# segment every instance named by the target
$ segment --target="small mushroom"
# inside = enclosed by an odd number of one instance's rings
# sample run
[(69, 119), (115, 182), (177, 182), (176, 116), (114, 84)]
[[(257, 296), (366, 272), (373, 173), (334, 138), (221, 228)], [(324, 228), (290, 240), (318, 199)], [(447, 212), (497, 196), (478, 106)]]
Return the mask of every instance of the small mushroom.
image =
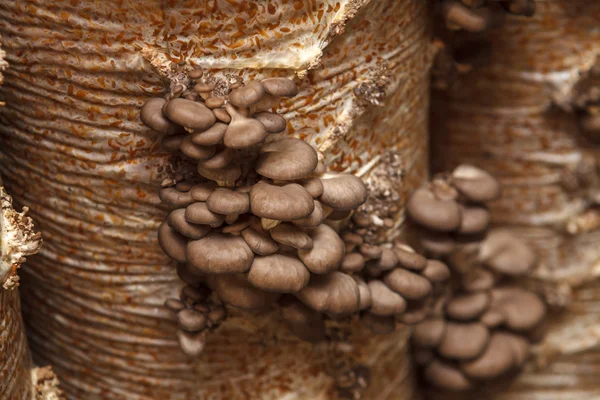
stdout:
[(247, 228), (242, 231), (242, 236), (243, 238), (254, 253), (265, 256), (275, 253), (279, 248), (276, 242), (269, 237), (257, 231), (252, 228)]
[(159, 192), (159, 197), (162, 202), (170, 206), (175, 208), (186, 207), (194, 202), (190, 192), (182, 192), (172, 187), (168, 187), (166, 188), (162, 188)]
[(265, 92), (273, 96), (278, 97), (295, 97), (298, 93), (298, 89), (295, 83), (291, 79), (280, 77), (273, 78), (269, 78), (265, 79), (260, 82), (264, 88)]
[(446, 322), (441, 318), (430, 318), (416, 324), (413, 331), (413, 340), (416, 346), (428, 348), (435, 348), (439, 346), (444, 336), (446, 328)]
[(365, 263), (365, 258), (359, 253), (349, 253), (344, 256), (340, 270), (347, 273), (358, 272), (364, 267)]
[(343, 242), (336, 232), (330, 227), (322, 223), (310, 233), (313, 243), (312, 249), (306, 250), (298, 250), (298, 256), (310, 271), (316, 274), (322, 274), (337, 270), (341, 266), (345, 253), (345, 247)]
[(318, 163), (316, 151), (308, 144), (300, 139), (290, 138), (284, 138), (261, 146), (255, 169), (261, 175), (271, 179), (287, 181), (300, 179), (308, 177), (315, 169)]
[(360, 293), (357, 285), (353, 278), (346, 274), (338, 272), (333, 272), (326, 275), (318, 275), (312, 276), (308, 286), (295, 295), (297, 298), (310, 308), (319, 312), (336, 315), (348, 315), (357, 311), (360, 306)]
[(233, 156), (233, 150), (226, 148), (217, 152), (214, 156), (207, 160), (199, 162), (199, 167), (201, 166), (207, 169), (221, 169), (227, 167), (231, 163)]
[(231, 121), (231, 117), (228, 113), (224, 108), (216, 108), (212, 110), (216, 118), (217, 119), (222, 122), (228, 125)]
[(203, 166), (200, 164), (198, 165), (197, 170), (200, 175), (210, 180), (212, 180), (218, 183), (224, 183), (231, 187), (235, 182), (241, 175), (241, 169), (239, 165), (235, 163), (231, 163), (225, 167), (221, 168), (214, 169)]
[(216, 145), (222, 143), (224, 135), (228, 125), (220, 122), (216, 122), (216, 123), (206, 130), (202, 131), (195, 132), (190, 135), (191, 140), (193, 144), (201, 146), (211, 146)]
[(257, 81), (252, 81), (242, 87), (232, 91), (229, 95), (229, 102), (235, 106), (241, 108), (250, 106), (258, 102), (265, 92), (265, 89), (261, 83)]
[(480, 317), (480, 321), (490, 328), (494, 328), (500, 326), (504, 321), (504, 316), (499, 312), (495, 310), (488, 310)]
[(185, 209), (184, 217), (187, 222), (194, 224), (208, 225), (214, 228), (218, 227), (222, 225), (224, 221), (224, 215), (217, 214), (208, 209), (206, 202), (196, 202)]
[(181, 98), (177, 98), (169, 101), (164, 108), (165, 115), (170, 121), (187, 128), (195, 130), (203, 130), (208, 128), (214, 124), (216, 120), (213, 112), (201, 103)]
[(255, 257), (248, 275), (248, 282), (254, 286), (265, 291), (281, 293), (296, 293), (303, 289), (308, 283), (310, 278), (310, 274), (302, 263), (297, 258), (279, 254)]
[(267, 112), (258, 112), (253, 117), (259, 121), (263, 125), (265, 129), (268, 133), (278, 133), (283, 132), (286, 128), (287, 124), (285, 119), (279, 115), (275, 113)]
[(310, 236), (303, 231), (302, 229), (290, 224), (279, 224), (279, 225), (271, 229), (270, 232), (272, 239), (279, 243), (301, 250), (310, 250), (313, 246), (313, 242)]
[(171, 212), (167, 218), (167, 222), (169, 226), (188, 238), (195, 239), (199, 239), (205, 236), (211, 229), (209, 226), (204, 225), (200, 225), (190, 224), (185, 218), (185, 209), (178, 209)]
[(201, 330), (205, 328), (207, 320), (205, 316), (201, 313), (197, 311), (190, 309), (183, 309), (177, 314), (177, 318), (179, 325), (183, 330), (192, 332)]
[(225, 221), (229, 224), (221, 228), (222, 233), (229, 233), (235, 235), (241, 235), (241, 232), (249, 226), (250, 222), (249, 218), (243, 217), (238, 220), (237, 215), (233, 215), (236, 217), (234, 221), (232, 218), (231, 222)]
[(479, 168), (469, 165), (460, 165), (452, 172), (451, 179), (452, 184), (456, 187), (458, 191), (470, 201), (479, 203), (488, 202), (497, 199), (500, 195), (501, 190), (499, 182), (493, 177), (485, 171)]
[(407, 306), (406, 300), (396, 293), (391, 290), (382, 282), (378, 280), (371, 280), (367, 284), (371, 294), (371, 303), (370, 312), (376, 315), (385, 316), (389, 316), (401, 314), (406, 310)]
[(504, 316), (504, 325), (515, 331), (524, 331), (532, 329), (541, 322), (545, 315), (546, 310), (544, 304), (540, 298), (532, 292), (516, 287), (502, 287), (491, 290), (492, 296), (491, 308)]
[(287, 301), (281, 301), (280, 306), (282, 318), (290, 331), (302, 340), (312, 343), (316, 343), (325, 339), (325, 324), (322, 315), (315, 311), (310, 309), (296, 299), (292, 299), (286, 298)]
[(485, 290), (489, 289), (493, 287), (495, 283), (495, 279), (493, 274), (487, 270), (482, 268), (474, 268), (467, 273), (463, 274), (461, 278), (461, 286), (465, 291), (474, 292)]
[(366, 201), (368, 196), (368, 191), (366, 186), (360, 178), (350, 174), (341, 174), (332, 178), (326, 179), (320, 179), (323, 186), (323, 193), (319, 198), (322, 203), (336, 210), (347, 211), (356, 209)]
[(424, 371), (424, 375), (426, 380), (435, 386), (442, 389), (452, 391), (464, 391), (470, 389), (472, 385), (462, 372), (451, 364), (440, 360), (435, 357), (427, 366)]
[(269, 111), (276, 105), (280, 102), (280, 98), (271, 95), (267, 93), (265, 93), (258, 102), (250, 107), (250, 111), (252, 114), (267, 111)]
[(368, 286), (364, 280), (358, 276), (354, 275), (353, 274), (353, 278), (357, 284), (359, 289), (360, 297), (360, 307), (359, 305), (360, 310), (365, 310), (371, 307), (372, 303), (372, 299), (371, 292)]
[(182, 130), (178, 125), (168, 120), (162, 113), (162, 108), (166, 102), (163, 98), (152, 98), (143, 105), (140, 114), (140, 119), (146, 126), (158, 132), (171, 135), (182, 132)]
[(170, 298), (171, 299), (167, 299), (164, 303), (164, 306), (170, 310), (173, 311), (177, 312), (185, 308), (185, 305), (179, 300), (178, 299)]
[(363, 324), (376, 334), (388, 334), (394, 332), (396, 324), (393, 316), (382, 316), (374, 314), (369, 312), (366, 312), (361, 315), (361, 323)]
[(382, 248), (378, 246), (369, 244), (368, 243), (364, 243), (359, 246), (359, 250), (362, 255), (365, 256), (366, 259), (371, 260), (375, 260), (379, 259), (382, 255)]
[(470, 235), (478, 234), (484, 232), (488, 227), (490, 223), (490, 212), (486, 208), (478, 206), (461, 206), (461, 213), (462, 217), (460, 225), (457, 232), (461, 234)]
[(195, 333), (186, 332), (182, 330), (178, 330), (176, 334), (180, 345), (181, 350), (188, 356), (195, 357), (199, 355), (204, 349), (206, 333), (205, 332)]
[(443, 282), (450, 278), (450, 271), (446, 264), (440, 261), (436, 260), (428, 260), (427, 265), (423, 271), (422, 270), (422, 275), (426, 277), (429, 281), (434, 283)]
[(308, 217), (292, 221), (294, 225), (307, 228), (316, 227), (322, 223), (325, 220), (326, 216), (323, 209), (322, 205), (319, 201), (315, 200), (314, 203), (314, 209), (312, 213)]
[(461, 211), (459, 205), (453, 200), (446, 200), (438, 199), (429, 188), (423, 187), (416, 190), (409, 199), (406, 207), (409, 217), (417, 224), (437, 232), (450, 232), (459, 228), (461, 221)]
[(501, 375), (509, 370), (513, 365), (513, 353), (510, 344), (503, 335), (493, 334), (490, 339), (485, 351), (477, 358), (473, 360), (461, 363), (460, 369), (468, 376), (475, 379), (492, 379)]
[(244, 193), (221, 188), (212, 192), (206, 201), (206, 205), (209, 210), (219, 214), (227, 215), (234, 214), (242, 214), (248, 212), (250, 207), (249, 204), (249, 197), (247, 193)]
[(485, 349), (489, 340), (489, 332), (487, 327), (479, 322), (465, 323), (460, 323), (448, 322), (446, 325), (446, 330), (438, 348), (438, 352), (443, 356), (450, 359), (463, 360), (471, 360), (479, 356)]
[(317, 178), (308, 178), (301, 181), (300, 180), (300, 184), (310, 193), (313, 198), (317, 198), (321, 196), (323, 192), (323, 186), (321, 180)]
[(394, 269), (398, 264), (398, 259), (394, 252), (390, 249), (381, 247), (381, 254), (376, 263), (377, 268), (383, 271), (388, 271)]
[(168, 225), (165, 220), (160, 226), (158, 232), (158, 241), (160, 246), (167, 255), (174, 260), (181, 263), (186, 262), (186, 249), (187, 239)]
[(204, 183), (193, 185), (189, 192), (193, 200), (198, 201), (206, 201), (210, 195), (218, 186), (213, 182), (207, 182), (209, 183)]
[(407, 270), (400, 268), (396, 268), (384, 277), (384, 281), (389, 288), (395, 292), (410, 300), (419, 300), (424, 298), (430, 294), (432, 290), (432, 286), (430, 281), (421, 276)]
[(242, 237), (238, 236), (227, 236), (213, 232), (201, 239), (188, 242), (186, 250), (186, 256), (190, 265), (194, 268), (201, 272), (209, 274), (218, 274), (242, 272), (248, 271), (253, 261), (254, 257), (253, 253)]
[(253, 186), (250, 192), (250, 205), (252, 213), (257, 216), (274, 220), (283, 221), (289, 221), (296, 220), (308, 217), (314, 210), (314, 202), (311, 196), (302, 186), (292, 183), (281, 187), (268, 184), (264, 182), (259, 182)]
[(528, 341), (522, 336), (507, 332), (497, 332), (494, 336), (499, 336), (503, 338), (508, 344), (511, 350), (513, 363), (514, 367), (521, 367), (525, 363), (529, 356), (530, 352), (530, 345)]
[(426, 267), (427, 263), (427, 259), (421, 255), (417, 253), (410, 247), (403, 244), (399, 244), (394, 247), (393, 251), (396, 256), (401, 267), (411, 270), (417, 271), (421, 271)]
[(278, 299), (280, 295), (276, 293), (270, 293), (256, 288), (248, 283), (244, 275), (238, 274), (223, 274), (211, 277), (210, 284), (221, 300), (228, 305), (244, 309), (263, 309), (267, 307)]
[(259, 121), (255, 119), (246, 117), (237, 111), (234, 107), (227, 103), (226, 109), (231, 117), (231, 121), (228, 126), (224, 135), (223, 140), (224, 145), (229, 148), (240, 149), (257, 145), (263, 142), (268, 135), (264, 125)]
[(441, 9), (444, 19), (449, 27), (457, 27), (465, 30), (469, 32), (481, 32), (485, 30), (490, 26), (491, 18), (486, 8), (474, 9), (469, 8), (457, 1), (444, 1)]
[(451, 299), (446, 306), (446, 313), (450, 318), (461, 321), (468, 321), (477, 318), (483, 314), (488, 307), (490, 300), (488, 294), (484, 292), (477, 292), (457, 296)]
[(505, 230), (492, 230), (487, 236), (480, 247), (479, 258), (487, 267), (499, 273), (512, 276), (521, 275), (527, 272), (533, 267), (536, 262), (536, 255), (526, 243), (512, 235), (511, 233)]
[(181, 152), (186, 156), (194, 160), (199, 161), (207, 160), (214, 156), (215, 152), (215, 147), (211, 146), (200, 146), (193, 143), (191, 135), (187, 135), (181, 144), (180, 147)]

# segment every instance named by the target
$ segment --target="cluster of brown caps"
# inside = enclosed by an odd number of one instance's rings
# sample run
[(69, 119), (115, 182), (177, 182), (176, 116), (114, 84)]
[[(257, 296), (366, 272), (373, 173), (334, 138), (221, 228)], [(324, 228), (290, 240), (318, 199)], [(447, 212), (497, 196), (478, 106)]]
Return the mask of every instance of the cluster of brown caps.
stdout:
[(470, 32), (481, 32), (500, 22), (502, 15), (506, 12), (513, 14), (531, 17), (535, 12), (535, 0), (442, 0), (440, 10), (442, 16), (448, 28), (452, 30), (464, 30)]
[(420, 229), (420, 238), (423, 249), (434, 257), (442, 257), (452, 253), (457, 247), (462, 246), (465, 242), (482, 240), (489, 226), (491, 217), (485, 203), (497, 199), (502, 191), (499, 182), (485, 171), (470, 165), (461, 165), (449, 174), (441, 174), (435, 177), (431, 182), (415, 191), (408, 200), (406, 209), (409, 217)]
[(226, 310), (220, 300), (213, 297), (211, 299), (211, 291), (206, 287), (200, 284), (188, 284), (181, 291), (179, 299), (172, 298), (165, 301), (165, 306), (170, 310), (176, 313), (176, 317), (180, 328), (177, 333), (178, 340), (184, 353), (190, 356), (196, 356), (200, 354), (204, 347), (206, 331), (215, 329), (224, 319), (226, 315)]

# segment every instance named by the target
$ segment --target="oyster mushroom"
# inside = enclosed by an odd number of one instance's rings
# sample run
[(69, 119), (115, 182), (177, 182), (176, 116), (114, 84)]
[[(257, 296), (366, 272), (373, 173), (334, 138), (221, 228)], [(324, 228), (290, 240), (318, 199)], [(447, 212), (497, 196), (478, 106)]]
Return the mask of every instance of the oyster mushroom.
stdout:
[(195, 333), (186, 332), (182, 330), (178, 330), (176, 334), (180, 345), (181, 350), (188, 356), (195, 357), (199, 355), (204, 349), (206, 333), (205, 332)]
[(426, 277), (430, 282), (444, 282), (450, 278), (450, 271), (446, 264), (440, 261), (436, 260), (427, 260), (427, 264), (424, 270), (422, 271), (422, 275)]
[(513, 351), (510, 344), (503, 335), (493, 334), (485, 350), (480, 356), (473, 360), (461, 363), (460, 368), (467, 376), (476, 379), (491, 379), (499, 376), (508, 371), (513, 365)]
[(406, 208), (409, 217), (417, 224), (437, 232), (449, 232), (454, 231), (459, 228), (461, 221), (461, 211), (459, 205), (452, 199), (448, 200), (440, 199), (435, 196), (433, 191), (425, 187), (416, 190), (409, 199)]
[(171, 227), (170, 227), (165, 220), (160, 226), (158, 232), (158, 242), (160, 246), (167, 255), (174, 260), (181, 263), (186, 262), (186, 250), (187, 239)]
[(267, 112), (261, 112), (254, 114), (254, 118), (260, 122), (268, 133), (278, 133), (283, 132), (286, 128), (287, 124), (285, 119), (279, 115), (275, 113)]
[(323, 185), (320, 179), (316, 178), (312, 177), (314, 178), (308, 178), (303, 180), (299, 182), (309, 193), (313, 198), (317, 198), (321, 196), (323, 192)]
[(466, 321), (474, 319), (483, 314), (487, 309), (490, 302), (490, 299), (487, 293), (483, 292), (476, 292), (457, 296), (451, 299), (446, 306), (446, 313), (450, 318), (461, 321)]
[(273, 96), (278, 97), (295, 97), (298, 93), (298, 89), (295, 83), (291, 80), (287, 78), (275, 77), (277, 78), (268, 78), (261, 81), (260, 83), (264, 88), (265, 92)]
[(340, 270), (347, 273), (358, 272), (364, 268), (365, 262), (365, 258), (359, 253), (349, 253), (344, 256)]
[(422, 299), (430, 294), (432, 290), (432, 286), (430, 281), (419, 275), (401, 268), (396, 268), (384, 277), (384, 282), (389, 288), (395, 292), (410, 300), (418, 300)]
[[(233, 163), (221, 168), (211, 168), (204, 166), (206, 165), (199, 164), (197, 168), (198, 173), (202, 176), (206, 178), (214, 181), (220, 184), (222, 183), (228, 186), (232, 186), (235, 182), (241, 175), (241, 169), (239, 165), (235, 163)], [(216, 156), (211, 159), (206, 162), (212, 161)]]
[(501, 190), (499, 182), (495, 178), (485, 171), (479, 168), (469, 165), (460, 165), (452, 172), (451, 181), (454, 187), (464, 196), (470, 201), (479, 203), (488, 202), (496, 199), (500, 196)]
[(343, 174), (330, 178), (321, 180), (323, 188), (323, 192), (319, 198), (322, 203), (336, 210), (343, 211), (347, 211), (356, 209), (366, 201), (368, 196), (367, 188), (360, 178), (350, 174)]
[(186, 257), (190, 266), (203, 273), (212, 274), (220, 274), (241, 272), (245, 272), (249, 270), (255, 256), (242, 237), (238, 236), (227, 236), (213, 232), (201, 239), (188, 242), (186, 249)]
[(270, 232), (271, 237), (277, 242), (301, 250), (310, 250), (313, 246), (313, 242), (311, 237), (301, 229), (290, 224), (279, 224), (279, 225), (271, 229)]
[[(207, 160), (199, 162), (198, 166), (210, 170), (214, 170), (223, 169), (231, 164), (233, 156), (233, 150), (225, 148), (217, 152), (214, 156)], [(237, 179), (238, 175), (235, 179)]]
[(200, 331), (206, 327), (207, 320), (205, 316), (201, 313), (192, 309), (183, 309), (177, 314), (177, 318), (179, 325), (183, 330), (192, 332), (196, 331)]
[(435, 348), (439, 346), (445, 334), (446, 326), (446, 322), (441, 318), (430, 318), (416, 324), (413, 331), (413, 340), (416, 346), (431, 348)]
[(336, 232), (330, 227), (324, 224), (323, 223), (309, 233), (312, 239), (312, 248), (307, 250), (298, 250), (298, 256), (310, 271), (316, 274), (324, 274), (339, 269), (343, 260), (345, 253), (345, 247), (343, 242)]
[(297, 298), (310, 308), (319, 312), (336, 315), (348, 315), (357, 311), (360, 306), (360, 294), (358, 286), (351, 276), (338, 272), (333, 272), (326, 275), (317, 276), (319, 275), (312, 276), (308, 285), (303, 290), (296, 294)]
[(481, 32), (487, 29), (490, 25), (491, 19), (489, 13), (486, 8), (476, 9), (472, 9), (456, 1), (447, 1), (447, 0), (442, 3), (441, 12), (447, 24), (451, 27), (456, 26), (470, 32)]
[(490, 212), (486, 208), (478, 206), (461, 206), (461, 222), (457, 232), (461, 234), (470, 235), (478, 234), (486, 231), (489, 226), (491, 217)]
[(256, 81), (251, 81), (242, 87), (232, 91), (229, 95), (229, 102), (235, 106), (241, 108), (248, 107), (258, 102), (265, 93), (265, 88), (260, 82)]
[(207, 160), (211, 158), (215, 153), (216, 150), (214, 146), (202, 146), (194, 144), (190, 135), (187, 135), (180, 145), (180, 149), (183, 154), (190, 158), (198, 161)]
[(152, 98), (145, 103), (140, 112), (140, 118), (143, 123), (150, 128), (158, 132), (170, 135), (181, 133), (182, 131), (181, 127), (165, 118), (162, 112), (162, 108), (166, 102), (163, 98)]
[(544, 304), (540, 298), (532, 292), (516, 287), (503, 287), (491, 290), (492, 296), (491, 310), (492, 309), (502, 314), (506, 326), (515, 331), (524, 331), (532, 329), (541, 322), (546, 312)]
[(353, 278), (357, 284), (359, 289), (360, 299), (360, 310), (365, 310), (372, 306), (372, 297), (371, 292), (368, 286), (364, 280), (358, 276), (354, 275), (353, 274)]
[(494, 271), (510, 276), (521, 275), (530, 270), (535, 264), (537, 259), (535, 254), (527, 244), (513, 235), (509, 232), (504, 230), (494, 230), (489, 232), (486, 238), (482, 244), (479, 251), (479, 259), (488, 267)]
[(171, 121), (181, 126), (194, 130), (203, 130), (208, 128), (216, 122), (216, 119), (212, 111), (201, 103), (181, 98), (177, 98), (169, 101), (163, 109), (165, 116)]
[(246, 117), (239, 113), (234, 107), (227, 103), (226, 109), (231, 117), (231, 121), (227, 127), (223, 139), (224, 145), (229, 148), (240, 149), (257, 145), (263, 142), (268, 135), (264, 125), (256, 119)]
[(299, 139), (291, 138), (285, 138), (261, 146), (255, 169), (261, 175), (270, 179), (287, 181), (300, 179), (308, 177), (316, 168), (318, 163), (316, 151), (307, 143)]
[(325, 220), (326, 216), (322, 206), (319, 201), (315, 200), (314, 203), (314, 209), (312, 213), (308, 217), (292, 221), (293, 224), (300, 227), (311, 228), (317, 227), (319, 225)]
[(489, 340), (489, 332), (487, 327), (479, 322), (467, 323), (461, 323), (447, 322), (445, 333), (438, 347), (438, 352), (443, 356), (449, 359), (464, 360), (470, 360), (479, 356), (485, 349)]
[(370, 312), (376, 315), (383, 316), (390, 316), (400, 314), (406, 310), (407, 306), (406, 300), (396, 293), (391, 290), (382, 282), (378, 280), (372, 280), (367, 283), (371, 296), (371, 303)]
[(244, 275), (240, 274), (225, 274), (212, 276), (209, 282), (211, 286), (222, 301), (231, 306), (244, 309), (263, 309), (267, 307), (277, 300), (280, 295), (276, 293), (270, 293), (256, 288), (248, 283)]
[(209, 210), (216, 213), (224, 215), (237, 214), (242, 214), (248, 212), (250, 208), (249, 198), (248, 194), (221, 188), (212, 192), (206, 200), (206, 205)]
[(416, 271), (421, 271), (426, 267), (427, 263), (427, 259), (421, 255), (415, 252), (413, 249), (406, 245), (396, 245), (393, 250), (399, 263), (403, 268)]
[(220, 122), (219, 121), (206, 130), (195, 132), (190, 135), (190, 139), (193, 144), (201, 146), (211, 146), (219, 144), (223, 142), (223, 138), (228, 125)]
[(224, 216), (213, 212), (209, 210), (205, 202), (196, 202), (186, 208), (184, 215), (187, 222), (194, 224), (208, 225), (214, 228), (218, 227), (223, 224), (224, 220)]
[(292, 183), (281, 187), (268, 184), (264, 182), (260, 182), (253, 186), (250, 192), (250, 207), (253, 214), (262, 218), (266, 218), (281, 221), (289, 221), (296, 220), (308, 217), (314, 210), (314, 202), (311, 196), (302, 186)]
[(243, 238), (254, 253), (265, 256), (272, 254), (278, 251), (279, 247), (276, 242), (269, 237), (263, 234), (252, 228), (248, 228), (243, 230), (241, 234)]
[(171, 212), (167, 218), (167, 224), (181, 234), (191, 239), (199, 239), (205, 236), (212, 229), (206, 225), (198, 225), (189, 223), (185, 218), (186, 209), (178, 209)]
[(269, 292), (286, 293), (296, 293), (303, 289), (308, 283), (310, 278), (310, 274), (304, 265), (297, 258), (279, 254), (255, 257), (248, 275), (248, 282), (258, 288)]
[(159, 197), (162, 202), (170, 206), (175, 208), (186, 207), (195, 202), (190, 192), (184, 192), (180, 191), (173, 187), (168, 187), (166, 188), (162, 188), (159, 192)]
[(427, 365), (424, 371), (425, 379), (434, 385), (442, 389), (454, 391), (462, 391), (470, 389), (472, 385), (465, 375), (460, 370), (449, 363), (440, 360), (435, 358)]

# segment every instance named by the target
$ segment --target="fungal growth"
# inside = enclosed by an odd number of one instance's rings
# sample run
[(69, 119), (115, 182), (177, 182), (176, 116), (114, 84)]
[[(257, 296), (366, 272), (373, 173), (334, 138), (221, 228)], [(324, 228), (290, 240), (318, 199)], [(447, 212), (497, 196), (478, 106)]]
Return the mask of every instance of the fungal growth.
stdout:
[(453, 30), (462, 30), (470, 32), (481, 32), (492, 26), (494, 22), (499, 20), (504, 12), (529, 17), (535, 13), (535, 0), (443, 0), (440, 4), (440, 13), (445, 22), (448, 29)]

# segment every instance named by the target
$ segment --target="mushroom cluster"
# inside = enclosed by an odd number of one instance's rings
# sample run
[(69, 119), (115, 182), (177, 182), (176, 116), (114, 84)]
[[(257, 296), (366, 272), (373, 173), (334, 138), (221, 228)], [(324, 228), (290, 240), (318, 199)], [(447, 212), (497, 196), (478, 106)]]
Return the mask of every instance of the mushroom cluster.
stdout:
[(461, 165), (449, 174), (441, 174), (435, 177), (431, 182), (415, 191), (408, 200), (406, 209), (409, 217), (420, 229), (420, 238), (421, 244), (426, 252), (437, 258), (450, 254), (462, 243), (480, 240), (486, 232), (490, 223), (490, 213), (484, 203), (497, 199), (500, 195), (500, 184), (496, 179), (486, 172), (476, 167), (469, 165)]
[(440, 5), (440, 13), (445, 22), (448, 29), (455, 30), (464, 30), (470, 32), (481, 32), (487, 29), (493, 25), (495, 19), (499, 19), (505, 11), (512, 14), (530, 17), (534, 15), (536, 6), (534, 0), (443, 0)]

